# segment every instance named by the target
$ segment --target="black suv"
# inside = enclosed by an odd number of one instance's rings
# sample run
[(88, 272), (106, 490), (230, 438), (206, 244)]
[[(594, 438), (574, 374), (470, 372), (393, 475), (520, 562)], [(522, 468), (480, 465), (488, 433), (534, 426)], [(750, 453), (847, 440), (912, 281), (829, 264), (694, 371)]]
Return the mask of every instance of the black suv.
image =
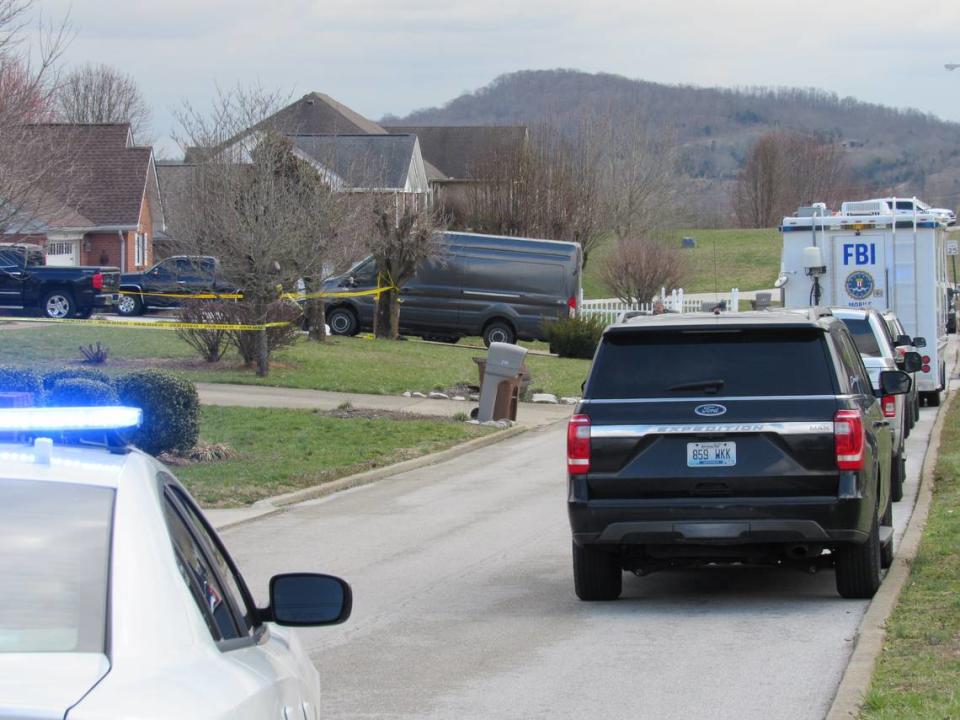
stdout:
[(868, 598), (879, 588), (881, 568), (893, 561), (893, 537), (890, 480), (892, 434), (877, 397), (908, 392), (911, 378), (898, 370), (880, 373), (881, 388), (874, 388), (847, 327), (827, 311), (811, 309), (807, 314), (764, 312), (668, 315), (639, 318), (605, 329), (582, 399), (568, 428), (568, 508), (573, 537), (573, 565), (576, 593), (582, 600), (613, 600), (621, 594), (623, 569), (642, 575), (658, 569), (702, 563), (770, 563), (836, 567), (836, 587), (843, 597)]

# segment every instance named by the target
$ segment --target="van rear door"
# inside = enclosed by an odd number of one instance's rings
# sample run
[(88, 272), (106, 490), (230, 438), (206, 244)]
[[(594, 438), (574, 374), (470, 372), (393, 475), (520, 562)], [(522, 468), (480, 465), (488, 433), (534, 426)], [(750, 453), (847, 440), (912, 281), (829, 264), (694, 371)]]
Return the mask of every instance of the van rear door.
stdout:
[(832, 243), (834, 250), (834, 286), (837, 305), (855, 308), (874, 308), (880, 311), (886, 310), (888, 301), (885, 256), (885, 235), (881, 233), (864, 233), (854, 236), (847, 234), (833, 236)]

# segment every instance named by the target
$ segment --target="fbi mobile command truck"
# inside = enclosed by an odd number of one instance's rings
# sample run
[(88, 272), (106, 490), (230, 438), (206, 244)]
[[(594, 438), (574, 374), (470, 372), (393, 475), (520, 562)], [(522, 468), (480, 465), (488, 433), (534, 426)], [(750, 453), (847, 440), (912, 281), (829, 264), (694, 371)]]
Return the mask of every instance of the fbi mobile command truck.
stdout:
[(883, 200), (844, 202), (840, 214), (830, 215), (823, 203), (800, 209), (796, 216), (783, 218), (783, 247), (780, 275), (776, 283), (782, 290), (785, 307), (805, 307), (814, 305), (891, 310), (899, 317), (910, 336), (926, 338), (922, 371), (916, 374), (920, 394), (929, 405), (939, 404), (940, 394), (945, 385), (945, 362), (947, 299), (947, 239), (960, 237), (960, 232), (948, 228), (944, 218), (934, 213), (915, 213), (908, 216), (892, 211), (889, 203)]

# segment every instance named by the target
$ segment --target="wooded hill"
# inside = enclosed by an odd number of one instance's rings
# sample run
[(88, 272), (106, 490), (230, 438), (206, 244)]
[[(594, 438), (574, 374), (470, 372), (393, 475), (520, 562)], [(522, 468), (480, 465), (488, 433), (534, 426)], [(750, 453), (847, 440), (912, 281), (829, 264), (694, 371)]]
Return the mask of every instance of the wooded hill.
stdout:
[(730, 188), (751, 144), (764, 133), (776, 129), (793, 129), (814, 133), (841, 144), (848, 152), (852, 172), (850, 193), (877, 192), (917, 195), (936, 205), (956, 208), (960, 201), (960, 126), (917, 111), (872, 104), (814, 89), (780, 88), (729, 89), (666, 85), (609, 74), (591, 74), (573, 70), (535, 70), (504, 74), (483, 88), (451, 100), (442, 107), (417, 110), (403, 118), (388, 117), (389, 124), (418, 125), (538, 124), (548, 122), (572, 129), (597, 114), (615, 117), (642, 116), (652, 132), (673, 135), (679, 147), (679, 170), (690, 179), (702, 221), (728, 218)]

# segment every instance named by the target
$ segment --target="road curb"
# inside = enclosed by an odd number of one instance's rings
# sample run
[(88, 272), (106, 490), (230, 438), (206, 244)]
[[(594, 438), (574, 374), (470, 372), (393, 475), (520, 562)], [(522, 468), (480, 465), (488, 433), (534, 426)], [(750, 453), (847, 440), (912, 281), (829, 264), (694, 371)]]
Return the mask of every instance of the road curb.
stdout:
[(886, 631), (886, 623), (897, 604), (900, 595), (910, 577), (912, 564), (917, 555), (932, 501), (934, 479), (944, 422), (956, 393), (950, 390), (948, 381), (945, 401), (940, 408), (930, 436), (921, 469), (920, 483), (914, 508), (894, 560), (879, 590), (872, 600), (858, 628), (855, 646), (825, 720), (848, 720), (859, 716), (872, 679), (877, 660), (882, 652)]
[(469, 452), (499, 443), (535, 428), (518, 425), (481, 437), (477, 438), (434, 453), (348, 476), (332, 481), (264, 499), (251, 505), (247, 516), (221, 524), (214, 523), (218, 531), (225, 530), (258, 520), (284, 511), (291, 506), (369, 484), (412, 470), (418, 469), (443, 462)]

